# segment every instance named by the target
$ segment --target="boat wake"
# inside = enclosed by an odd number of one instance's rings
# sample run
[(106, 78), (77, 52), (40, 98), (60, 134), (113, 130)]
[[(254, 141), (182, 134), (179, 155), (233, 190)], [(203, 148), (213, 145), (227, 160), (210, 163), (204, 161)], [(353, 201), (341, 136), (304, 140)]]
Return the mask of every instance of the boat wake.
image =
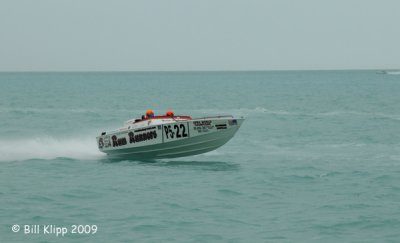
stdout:
[(38, 138), (32, 138), (12, 140), (0, 140), (0, 161), (20, 161), (36, 159), (43, 159), (47, 160), (61, 157), (80, 160), (94, 160), (103, 158), (105, 156), (97, 150), (96, 142), (92, 138), (70, 139), (60, 139), (52, 137), (42, 137)]

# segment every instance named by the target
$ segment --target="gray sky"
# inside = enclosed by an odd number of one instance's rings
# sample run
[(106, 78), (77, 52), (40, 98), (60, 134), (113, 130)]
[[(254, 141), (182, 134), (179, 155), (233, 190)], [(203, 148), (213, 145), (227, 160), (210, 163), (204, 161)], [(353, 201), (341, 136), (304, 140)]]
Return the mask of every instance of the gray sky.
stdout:
[(139, 0), (0, 0), (0, 71), (45, 71), (90, 70), (94, 71), (121, 70), (129, 71), (168, 70), (270, 70), (293, 69), (389, 69), (400, 68), (400, 0), (241, 0)]

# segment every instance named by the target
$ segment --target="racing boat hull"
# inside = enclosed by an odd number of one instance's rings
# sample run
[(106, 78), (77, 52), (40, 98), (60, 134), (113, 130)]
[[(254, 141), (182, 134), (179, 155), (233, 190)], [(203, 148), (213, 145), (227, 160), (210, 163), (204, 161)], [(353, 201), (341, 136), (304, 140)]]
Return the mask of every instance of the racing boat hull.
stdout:
[(105, 152), (110, 158), (145, 159), (174, 158), (194, 155), (208, 152), (214, 150), (228, 142), (235, 134), (240, 127), (244, 119), (242, 118), (234, 118), (230, 116), (228, 117), (214, 117), (194, 119), (153, 119), (145, 121), (144, 125), (140, 126), (128, 126), (117, 131), (109, 133), (105, 133), (101, 136), (97, 137), (97, 141), (100, 151)]

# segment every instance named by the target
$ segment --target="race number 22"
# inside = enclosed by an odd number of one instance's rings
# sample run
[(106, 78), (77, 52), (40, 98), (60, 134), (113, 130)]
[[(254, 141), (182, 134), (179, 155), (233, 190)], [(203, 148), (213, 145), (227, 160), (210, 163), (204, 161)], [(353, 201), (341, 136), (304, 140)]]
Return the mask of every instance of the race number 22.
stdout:
[(180, 124), (168, 125), (164, 125), (164, 130), (166, 137), (166, 139), (178, 139), (188, 137), (187, 130), (188, 130), (187, 125), (187, 124), (182, 123)]

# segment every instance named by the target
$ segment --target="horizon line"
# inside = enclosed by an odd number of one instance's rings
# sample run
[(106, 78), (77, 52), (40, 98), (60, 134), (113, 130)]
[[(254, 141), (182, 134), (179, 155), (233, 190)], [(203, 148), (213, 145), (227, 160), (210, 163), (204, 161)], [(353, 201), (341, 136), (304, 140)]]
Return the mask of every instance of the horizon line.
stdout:
[(143, 73), (148, 72), (203, 72), (279, 72), (302, 71), (392, 71), (396, 70), (397, 72), (400, 68), (396, 69), (397, 68), (366, 68), (364, 69), (254, 69), (232, 70), (228, 69), (224, 70), (225, 69), (215, 70), (157, 70), (6, 70), (0, 70), (0, 73), (60, 73), (64, 72), (85, 73), (96, 73), (94, 72), (100, 73), (123, 72), (139, 72)]

